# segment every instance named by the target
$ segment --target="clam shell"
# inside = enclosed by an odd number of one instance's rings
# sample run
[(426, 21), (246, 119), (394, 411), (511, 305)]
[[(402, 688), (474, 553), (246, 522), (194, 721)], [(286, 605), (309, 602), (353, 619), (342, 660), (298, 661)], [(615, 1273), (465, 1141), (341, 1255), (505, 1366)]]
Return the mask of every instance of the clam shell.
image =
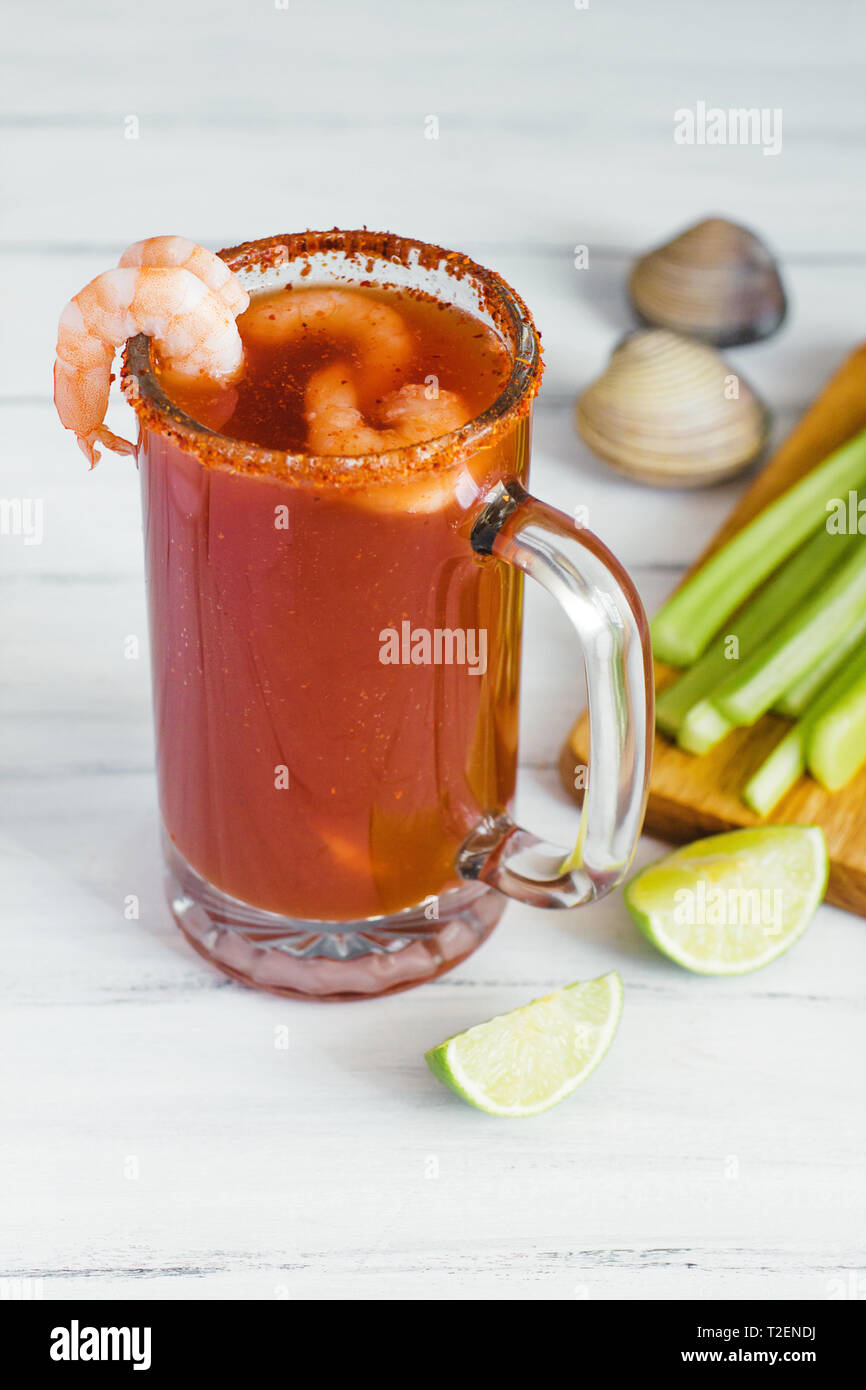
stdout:
[(785, 293), (774, 258), (757, 236), (743, 227), (718, 217), (702, 221), (639, 259), (632, 268), (629, 285), (632, 304), (641, 321), (700, 338), (717, 346), (731, 346), (766, 338), (778, 328), (786, 313)]
[(668, 486), (701, 486), (729, 477), (749, 465), (765, 446), (769, 423), (769, 413), (749, 386), (711, 347), (663, 330), (641, 330), (629, 336), (614, 350), (606, 370), (582, 393), (576, 408), (577, 429), (590, 448), (618, 469), (642, 481)]

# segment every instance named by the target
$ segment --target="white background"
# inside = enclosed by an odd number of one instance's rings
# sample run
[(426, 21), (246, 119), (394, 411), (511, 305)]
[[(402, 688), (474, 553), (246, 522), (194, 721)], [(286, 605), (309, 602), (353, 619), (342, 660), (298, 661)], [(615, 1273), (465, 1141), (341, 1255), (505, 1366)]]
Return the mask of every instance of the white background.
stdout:
[[(93, 477), (52, 413), (49, 380), (56, 317), (65, 300), (137, 237), (178, 231), (211, 246), (306, 227), (371, 225), (455, 246), (504, 273), (535, 311), (549, 363), (537, 414), (534, 489), (569, 512), (581, 503), (654, 607), (730, 510), (742, 482), (694, 494), (657, 492), (617, 479), (574, 438), (571, 403), (632, 323), (622, 287), (631, 256), (710, 212), (759, 228), (780, 255), (792, 302), (788, 324), (772, 341), (728, 355), (774, 408), (778, 438), (864, 332), (864, 12), (858, 2), (613, 0), (430, 4), (287, 1), (13, 3), (3, 27), (1, 495), (44, 500), (44, 543), (2, 535), (2, 862), (3, 1276), (35, 1279), (44, 1296), (203, 1298), (678, 1298), (866, 1295), (863, 1080), (866, 922), (823, 908), (801, 945), (763, 973), (737, 981), (690, 978), (638, 939), (618, 896), (593, 908), (554, 916), (511, 906), (492, 940), (469, 962), (434, 985), (380, 1002), (326, 1008), (249, 993), (208, 970), (180, 940), (161, 897), (147, 663), (123, 659), (124, 638), (146, 636), (137, 483), (131, 461), (107, 455)], [(534, 1121), (500, 1122), (468, 1109), (433, 1081), (421, 1053), (444, 1036), (568, 981), (619, 969), (627, 996), (619, 1037), (601, 1069), (570, 1102)], [(530, 595), (526, 635), (520, 814), (560, 840), (575, 820), (553, 770), (560, 744), (582, 701), (577, 651), (547, 599)], [(676, 146), (673, 111), (696, 104), (782, 108), (783, 149)], [(140, 898), (140, 921), (123, 919), (128, 894)], [(574, 270), (575, 245), (589, 247), (589, 270)], [(121, 402), (110, 418), (122, 433), (132, 425)], [(439, 117), (439, 140), (425, 139), (427, 116)], [(644, 841), (639, 863), (660, 852)]]

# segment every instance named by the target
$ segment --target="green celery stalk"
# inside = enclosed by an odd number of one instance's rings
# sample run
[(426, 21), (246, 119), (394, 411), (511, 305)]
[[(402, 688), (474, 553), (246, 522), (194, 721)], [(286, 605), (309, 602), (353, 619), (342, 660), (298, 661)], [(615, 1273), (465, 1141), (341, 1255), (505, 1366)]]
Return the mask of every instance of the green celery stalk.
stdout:
[[(656, 707), (657, 724), (668, 736), (678, 736), (691, 710), (713, 692), (731, 671), (733, 660), (725, 654), (728, 637), (737, 636), (739, 660), (748, 655), (810, 592), (831, 569), (844, 558), (856, 537), (828, 532), (823, 526), (773, 574), (761, 591), (732, 620), (693, 666), (657, 696)], [(687, 737), (680, 743), (692, 751), (706, 751), (690, 744)]]
[(866, 661), (858, 677), (841, 695), (812, 725), (807, 743), (806, 758), (809, 771), (828, 790), (835, 791), (851, 780), (866, 759)]
[(702, 754), (707, 752), (725, 737), (736, 726), (716, 708), (708, 697), (695, 703), (687, 713), (681, 725), (677, 739), (678, 745), (685, 750), (694, 754)]
[(866, 544), (860, 542), (850, 556), (833, 572), (827, 582), (811, 600), (788, 617), (751, 656), (739, 665), (712, 697), (712, 703), (727, 718), (737, 725), (750, 725), (772, 706), (785, 691), (843, 639), (850, 626), (866, 612)]
[(756, 813), (766, 816), (806, 770), (808, 751), (813, 732), (824, 716), (830, 713), (853, 687), (861, 686), (866, 676), (866, 651), (858, 653), (854, 661), (838, 671), (832, 681), (805, 712), (798, 722), (792, 726), (752, 776), (743, 791), (743, 799)]
[(650, 626), (656, 658), (678, 666), (692, 665), (728, 617), (758, 585), (826, 519), (828, 502), (866, 484), (866, 433), (865, 429), (771, 503), (719, 550), (663, 605)]
[(766, 816), (803, 774), (806, 768), (806, 736), (799, 721), (787, 733), (772, 751), (750, 779), (743, 791), (743, 799), (748, 806), (759, 815)]
[(776, 703), (775, 708), (777, 712), (788, 717), (798, 718), (835, 673), (841, 668), (851, 654), (857, 651), (866, 633), (866, 613), (853, 624), (838, 645), (820, 660), (799, 680), (786, 691)]

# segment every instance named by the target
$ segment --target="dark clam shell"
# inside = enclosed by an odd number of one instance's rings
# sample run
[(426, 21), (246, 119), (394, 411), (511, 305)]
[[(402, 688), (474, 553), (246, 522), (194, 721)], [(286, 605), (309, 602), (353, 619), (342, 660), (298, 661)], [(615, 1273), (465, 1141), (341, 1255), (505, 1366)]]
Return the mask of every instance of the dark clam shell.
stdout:
[(630, 300), (639, 318), (646, 324), (666, 328), (721, 347), (758, 341), (774, 333), (786, 316), (786, 296), (775, 260), (759, 238), (746, 228), (721, 218), (708, 218), (635, 261), (629, 281)]

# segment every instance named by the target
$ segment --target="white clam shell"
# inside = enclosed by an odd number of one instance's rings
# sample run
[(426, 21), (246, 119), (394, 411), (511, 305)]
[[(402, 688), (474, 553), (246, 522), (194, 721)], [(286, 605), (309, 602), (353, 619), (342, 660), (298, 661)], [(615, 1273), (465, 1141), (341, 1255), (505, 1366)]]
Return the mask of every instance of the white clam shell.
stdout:
[(746, 228), (720, 218), (708, 218), (637, 260), (628, 283), (633, 307), (643, 322), (694, 336), (718, 346), (730, 346), (764, 339), (777, 329), (786, 314), (785, 293), (775, 261), (760, 239)]
[(576, 416), (579, 433), (592, 450), (618, 469), (642, 481), (669, 486), (701, 486), (729, 477), (747, 466), (761, 453), (766, 441), (769, 419), (766, 409), (746, 382), (711, 347), (663, 330), (643, 330), (630, 335), (614, 350), (606, 370), (584, 391), (577, 404)]

